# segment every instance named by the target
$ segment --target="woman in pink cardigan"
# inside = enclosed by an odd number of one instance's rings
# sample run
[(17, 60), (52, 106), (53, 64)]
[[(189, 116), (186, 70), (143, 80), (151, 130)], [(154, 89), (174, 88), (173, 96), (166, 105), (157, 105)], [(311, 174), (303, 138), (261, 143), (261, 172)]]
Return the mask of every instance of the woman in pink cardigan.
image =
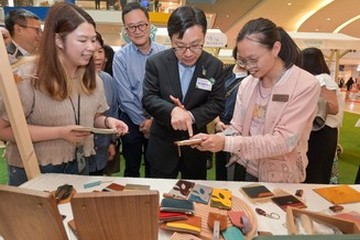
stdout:
[(286, 32), (268, 19), (260, 18), (248, 22), (239, 33), (237, 37), (238, 58), (237, 63), (245, 67), (251, 75), (244, 79), (239, 88), (233, 118), (229, 130), (216, 134), (198, 134), (192, 138), (202, 138), (202, 143), (195, 146), (198, 150), (217, 152), (222, 150), (232, 153), (229, 164), (242, 164), (246, 169), (246, 181), (279, 182), (296, 183), (303, 182), (305, 178), (305, 170), (308, 163), (306, 153), (308, 148), (307, 143), (316, 111), (320, 87), (318, 82), (312, 75), (296, 66), (300, 61), (300, 50)]

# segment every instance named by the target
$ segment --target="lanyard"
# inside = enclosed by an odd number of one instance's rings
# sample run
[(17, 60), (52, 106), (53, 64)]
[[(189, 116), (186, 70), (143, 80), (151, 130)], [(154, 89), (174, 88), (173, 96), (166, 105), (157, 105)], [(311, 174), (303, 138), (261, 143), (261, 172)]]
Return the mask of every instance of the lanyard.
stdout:
[(78, 95), (78, 106), (77, 111), (78, 109), (77, 115), (76, 112), (75, 107), (73, 101), (71, 97), (69, 97), (70, 102), (74, 113), (75, 123), (76, 125), (80, 125), (80, 95)]

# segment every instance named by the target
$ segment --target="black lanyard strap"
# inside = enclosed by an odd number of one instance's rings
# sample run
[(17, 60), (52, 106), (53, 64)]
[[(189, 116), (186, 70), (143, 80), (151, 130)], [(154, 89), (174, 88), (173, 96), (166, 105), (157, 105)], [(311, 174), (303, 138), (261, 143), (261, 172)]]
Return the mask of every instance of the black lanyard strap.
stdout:
[(78, 95), (78, 102), (77, 115), (76, 112), (75, 106), (71, 97), (69, 97), (70, 102), (74, 113), (75, 123), (76, 125), (80, 125), (80, 95)]

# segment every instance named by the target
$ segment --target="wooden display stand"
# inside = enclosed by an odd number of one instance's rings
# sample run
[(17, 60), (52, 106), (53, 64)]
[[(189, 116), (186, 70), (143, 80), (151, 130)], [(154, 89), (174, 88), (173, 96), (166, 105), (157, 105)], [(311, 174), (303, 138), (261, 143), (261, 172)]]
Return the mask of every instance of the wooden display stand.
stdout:
[(71, 200), (71, 204), (74, 217), (77, 235), (79, 239), (90, 240), (108, 239), (119, 240), (136, 240), (141, 239), (154, 240), (158, 239), (158, 221), (159, 195), (158, 191), (150, 190), (134, 191), (111, 192), (101, 192), (81, 193), (75, 194)]
[(20, 154), (24, 167), (26, 174), (28, 179), (31, 179), (39, 175), (40, 175), (40, 171), (37, 159), (34, 150), (30, 135), (25, 118), (24, 113), (18, 92), (15, 83), (7, 53), (5, 47), (4, 42), (0, 40), (0, 57), (1, 61), (0, 70), (0, 93), (3, 103), (5, 106), (8, 116), (13, 132)]
[(23, 239), (32, 240), (46, 240), (50, 239), (55, 240), (63, 240), (68, 239), (65, 229), (54, 198), (52, 194), (39, 191), (3, 185), (0, 185), (0, 234), (4, 239), (9, 240)]
[(341, 230), (344, 234), (360, 234), (360, 230), (356, 223), (349, 221), (333, 217), (332, 216), (319, 213), (305, 210), (296, 208), (288, 207), (286, 211), (286, 221), (289, 235), (295, 235), (297, 234), (297, 230), (294, 217), (298, 214), (304, 214), (308, 216), (312, 219), (316, 220), (335, 226)]

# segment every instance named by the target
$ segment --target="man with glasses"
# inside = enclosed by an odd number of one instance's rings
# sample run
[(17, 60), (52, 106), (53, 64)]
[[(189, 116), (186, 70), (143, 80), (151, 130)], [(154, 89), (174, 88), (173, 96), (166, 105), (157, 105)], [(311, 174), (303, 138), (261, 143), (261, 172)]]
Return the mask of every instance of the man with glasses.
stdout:
[(22, 9), (17, 9), (10, 11), (5, 20), (5, 24), (12, 38), (12, 43), (7, 46), (7, 50), (10, 62), (12, 64), (19, 60), (21, 57), (32, 54), (35, 52), (39, 44), (42, 33), (40, 18), (36, 15), (28, 10)]
[[(126, 34), (130, 40), (130, 43), (123, 47), (115, 54), (113, 62), (113, 75), (117, 83), (117, 87), (119, 92), (119, 99), (121, 112), (120, 119), (126, 123), (129, 127), (129, 134), (122, 137), (122, 143), (123, 155), (125, 159), (125, 169), (124, 176), (131, 177), (140, 177), (139, 171), (142, 158), (142, 152), (146, 151), (150, 129), (152, 122), (151, 117), (144, 113), (141, 101), (143, 80), (145, 73), (145, 62), (151, 56), (167, 48), (166, 47), (151, 41), (150, 36), (151, 24), (149, 20), (149, 15), (146, 9), (137, 2), (131, 2), (126, 5), (122, 11), (122, 19)], [(147, 176), (148, 164), (146, 158), (144, 158), (145, 164), (145, 176)]]
[(225, 94), (224, 81), (222, 74), (222, 62), (203, 50), (207, 25), (206, 17), (203, 11), (189, 6), (183, 6), (176, 9), (170, 16), (167, 27), (172, 46), (173, 47), (147, 59), (142, 102), (145, 110), (154, 118), (151, 130), (148, 148), (146, 153), (150, 166), (150, 177), (159, 178), (176, 178), (180, 171), (182, 179), (206, 179), (207, 175), (206, 162), (209, 153), (199, 151), (193, 146), (177, 146), (175, 142), (188, 139), (198, 132), (207, 132), (206, 126), (224, 110), (224, 98)]

